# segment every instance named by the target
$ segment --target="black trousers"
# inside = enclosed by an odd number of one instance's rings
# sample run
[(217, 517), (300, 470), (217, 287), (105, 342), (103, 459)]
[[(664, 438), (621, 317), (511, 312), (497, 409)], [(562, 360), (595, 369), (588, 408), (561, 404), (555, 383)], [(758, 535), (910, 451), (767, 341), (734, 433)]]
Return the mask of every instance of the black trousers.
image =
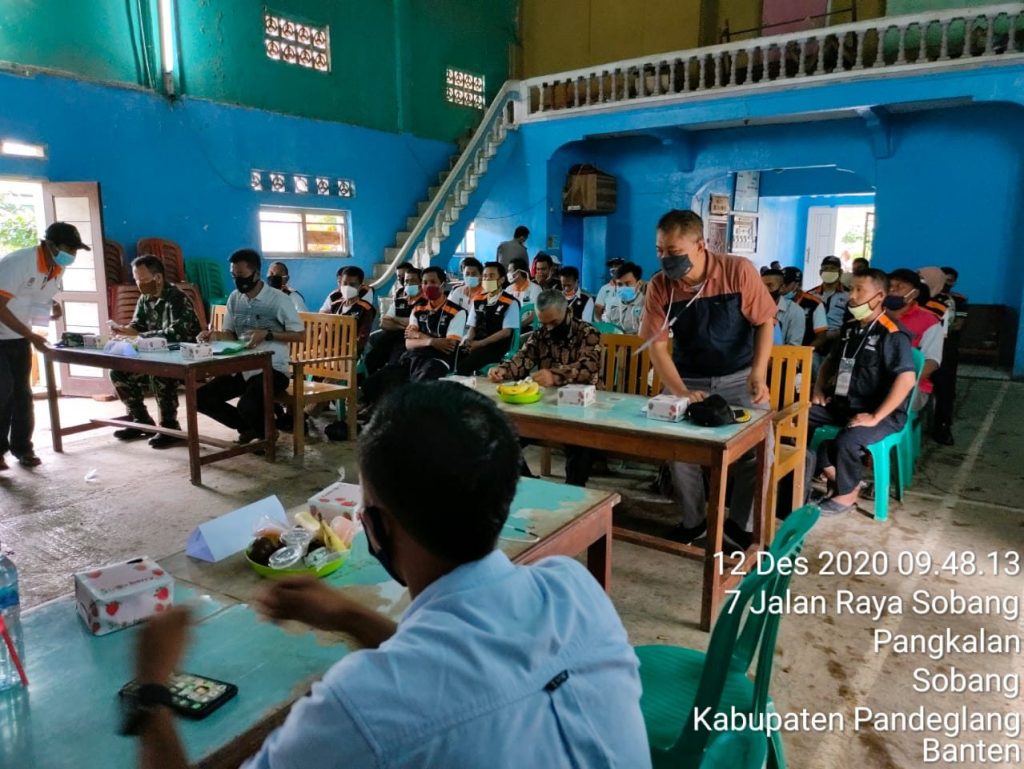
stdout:
[(13, 340), (0, 340), (0, 458), (9, 451), (18, 457), (33, 454), (34, 415), (31, 388), (31, 343), (24, 338)]
[[(808, 451), (805, 469), (805, 503), (810, 497), (810, 480), (819, 472), (830, 466), (836, 468), (836, 495), (846, 495), (858, 487), (862, 476), (863, 458), (866, 447), (901, 429), (906, 422), (906, 414), (897, 411), (873, 427), (842, 428), (834, 440), (826, 441), (819, 446), (816, 453)], [(830, 404), (826, 406), (812, 405), (809, 413), (808, 446), (817, 427), (828, 425), (846, 425), (854, 415)]]
[[(235, 430), (255, 433), (259, 437), (265, 437), (263, 398), (263, 374), (261, 373), (246, 379), (240, 374), (220, 376), (201, 386), (197, 391), (197, 407), (198, 411)], [(288, 388), (289, 378), (275, 369), (272, 373), (273, 379), (273, 393), (278, 394), (283, 392)], [(237, 397), (237, 406), (227, 403)]]
[[(578, 446), (566, 445), (564, 449), (566, 460), (565, 466), (566, 476), (566, 484), (575, 486), (584, 487), (588, 482), (596, 452), (592, 449)], [(530, 469), (524, 457), (520, 461), (520, 474), (524, 476), (534, 478), (538, 477)], [(524, 447), (531, 444), (530, 440), (521, 439), (520, 444)]]
[(415, 350), (405, 352), (397, 363), (388, 365), (376, 373), (366, 378), (363, 384), (363, 398), (366, 403), (373, 405), (393, 389), (411, 382), (424, 382), (437, 380), (451, 374), (453, 357), (430, 348), (420, 348)]
[(944, 345), (942, 365), (932, 375), (934, 407), (934, 425), (938, 428), (948, 428), (952, 426), (956, 396), (956, 382), (959, 359), (958, 334), (951, 334)]
[(461, 375), (470, 375), (488, 365), (500, 362), (511, 346), (511, 338), (481, 348), (471, 353), (460, 353), (457, 363), (457, 373)]
[(405, 351), (405, 342), (404, 331), (398, 330), (386, 330), (380, 329), (370, 334), (364, 360), (368, 375), (372, 375), (388, 365), (396, 363)]

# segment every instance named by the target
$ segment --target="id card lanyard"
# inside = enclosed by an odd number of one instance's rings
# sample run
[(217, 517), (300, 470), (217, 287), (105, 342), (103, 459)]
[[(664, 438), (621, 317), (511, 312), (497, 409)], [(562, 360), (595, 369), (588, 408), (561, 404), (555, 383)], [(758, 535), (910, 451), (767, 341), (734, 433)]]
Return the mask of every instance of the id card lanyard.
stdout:
[(849, 340), (844, 344), (843, 351), (840, 361), (835, 390), (835, 395), (839, 397), (844, 397), (848, 396), (856, 361), (868, 338), (872, 329), (877, 322), (877, 317), (868, 327), (864, 333), (860, 342), (852, 357), (848, 356)]
[[(679, 312), (672, 316), (666, 311), (665, 319), (659, 331), (641, 345), (636, 352), (641, 352), (648, 348), (655, 340), (659, 338), (661, 332), (667, 329), (703, 294), (707, 284), (706, 278), (694, 295), (684, 306)], [(668, 305), (669, 311), (674, 301), (674, 287), (670, 291), (670, 297)]]

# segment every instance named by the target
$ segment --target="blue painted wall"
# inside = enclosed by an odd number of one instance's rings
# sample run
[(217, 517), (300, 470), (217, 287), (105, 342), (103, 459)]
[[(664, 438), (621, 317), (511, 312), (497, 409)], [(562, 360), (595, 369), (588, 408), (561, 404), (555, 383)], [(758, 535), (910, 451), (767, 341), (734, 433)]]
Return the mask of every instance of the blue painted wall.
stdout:
[[(335, 284), (335, 272), (342, 263), (370, 269), (401, 229), (455, 148), (446, 143), (329, 122), (294, 117), (193, 99), (171, 102), (153, 93), (46, 75), (24, 77), (0, 73), (0, 136), (48, 145), (48, 158), (42, 161), (0, 157), (0, 175), (59, 181), (100, 181), (106, 236), (122, 243), (131, 256), (140, 237), (159, 236), (180, 242), (186, 257), (225, 259), (236, 247), (259, 246), (257, 212), (260, 204), (347, 209), (351, 214), (353, 246), (352, 259), (302, 259), (289, 262), (292, 282), (315, 307)], [(249, 186), (250, 168), (348, 178), (356, 182), (357, 196), (351, 199), (252, 191)]]

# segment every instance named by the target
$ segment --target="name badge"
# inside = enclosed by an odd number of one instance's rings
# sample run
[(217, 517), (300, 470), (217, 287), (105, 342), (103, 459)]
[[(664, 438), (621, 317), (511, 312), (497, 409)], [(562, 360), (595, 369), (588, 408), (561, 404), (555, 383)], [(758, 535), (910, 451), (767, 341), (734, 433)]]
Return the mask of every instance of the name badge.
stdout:
[(836, 383), (835, 395), (839, 397), (847, 397), (849, 392), (856, 359), (844, 357), (840, 359), (839, 370)]

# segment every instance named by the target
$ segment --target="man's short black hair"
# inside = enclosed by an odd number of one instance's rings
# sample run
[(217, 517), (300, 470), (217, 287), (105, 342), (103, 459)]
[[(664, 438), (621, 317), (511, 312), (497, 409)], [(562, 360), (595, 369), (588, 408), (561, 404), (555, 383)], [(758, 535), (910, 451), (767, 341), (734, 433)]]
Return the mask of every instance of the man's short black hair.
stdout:
[(282, 268), (284, 277), (289, 277), (289, 272), (287, 266), (284, 262), (280, 261), (275, 261), (269, 266), (272, 268), (278, 266)]
[(621, 279), (627, 275), (633, 275), (637, 281), (642, 280), (642, 268), (637, 264), (633, 262), (625, 262), (616, 269), (615, 275), (616, 279)]
[(465, 269), (467, 267), (472, 267), (482, 272), (483, 266), (481, 262), (474, 257), (470, 256), (462, 259), (460, 266), (460, 271)]
[(565, 277), (575, 281), (578, 283), (580, 278), (579, 271), (576, 267), (569, 265), (561, 267), (559, 277)]
[(405, 261), (400, 264), (396, 267), (396, 271), (401, 270), (405, 270), (416, 269), (414, 265), (410, 261)]
[(794, 283), (802, 284), (803, 274), (800, 268), (791, 266), (783, 268), (783, 279), (785, 284)]
[(507, 271), (505, 267), (501, 262), (497, 261), (489, 261), (483, 264), (484, 269), (489, 268), (493, 268), (497, 270), (500, 276), (503, 280), (507, 275)]
[(392, 515), (413, 540), (438, 557), (459, 565), (482, 558), (493, 550), (509, 512), (519, 479), (520, 455), (519, 440), (505, 417), (489, 398), (463, 385), (450, 382), (434, 382), (409, 385), (395, 390), (381, 401), (359, 439), (359, 469), (382, 508)]
[(350, 276), (355, 277), (361, 285), (366, 277), (364, 272), (359, 266), (350, 265), (340, 269), (337, 274), (338, 277)]
[(691, 210), (673, 209), (661, 216), (657, 224), (657, 230), (669, 234), (679, 232), (685, 236), (704, 237), (704, 226), (701, 217)]
[(421, 270), (421, 278), (425, 277), (429, 274), (435, 274), (439, 280), (443, 285), (447, 280), (447, 276), (445, 272), (441, 267), (435, 266), (429, 266)]
[(153, 273), (156, 273), (166, 277), (164, 264), (159, 257), (149, 254), (145, 254), (135, 258), (131, 263), (131, 268), (141, 267), (146, 269)]
[(534, 263), (535, 266), (542, 263), (545, 263), (549, 265), (553, 268), (554, 266), (554, 260), (548, 253), (540, 252), (535, 256)]
[(955, 281), (958, 279), (959, 275), (958, 271), (953, 267), (949, 266), (945, 266), (940, 268), (945, 275), (953, 277)]
[(510, 260), (508, 266), (508, 272), (521, 271), (529, 273), (529, 269), (527, 261), (519, 256)]
[(414, 275), (418, 278), (422, 278), (422, 271), (419, 269), (411, 265), (409, 265), (406, 270), (406, 281), (410, 275)]
[(878, 289), (886, 293), (889, 291), (889, 278), (885, 272), (876, 268), (871, 268), (861, 273), (856, 274), (853, 278), (866, 278), (872, 281)]
[(246, 248), (237, 250), (230, 255), (229, 260), (230, 265), (240, 263), (247, 265), (253, 271), (258, 273), (261, 268), (261, 258), (259, 253), (253, 249)]
[(761, 277), (778, 277), (784, 281), (785, 279), (784, 273), (782, 269), (777, 269), (769, 267), (767, 268), (762, 268)]
[(517, 226), (514, 232), (514, 238), (527, 237), (529, 236), (530, 230), (525, 226), (519, 225), (521, 226)]

